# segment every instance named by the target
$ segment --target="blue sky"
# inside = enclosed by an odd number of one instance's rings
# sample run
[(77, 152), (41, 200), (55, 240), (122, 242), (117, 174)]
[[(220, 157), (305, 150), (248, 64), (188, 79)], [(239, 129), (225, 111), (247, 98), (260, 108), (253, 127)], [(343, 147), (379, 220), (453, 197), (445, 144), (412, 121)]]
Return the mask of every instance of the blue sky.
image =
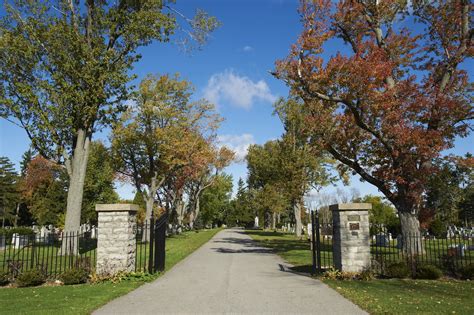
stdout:
[[(235, 149), (241, 158), (244, 154), (246, 147), (251, 143), (261, 144), (271, 139), (278, 138), (283, 132), (281, 124), (276, 116), (272, 116), (272, 102), (278, 97), (287, 95), (288, 89), (282, 82), (275, 79), (267, 72), (273, 69), (275, 60), (283, 58), (288, 54), (290, 46), (296, 39), (301, 28), (297, 11), (298, 1), (272, 0), (216, 0), (192, 1), (178, 0), (177, 9), (192, 17), (195, 8), (198, 7), (217, 17), (223, 24), (212, 36), (209, 43), (200, 51), (195, 51), (192, 55), (184, 54), (176, 45), (156, 43), (140, 49), (143, 58), (135, 65), (133, 72), (139, 76), (137, 82), (149, 73), (158, 74), (179, 72), (181, 76), (194, 84), (197, 98), (206, 97), (217, 104), (219, 112), (226, 119), (219, 131), (222, 142)], [(24, 151), (28, 150), (29, 142), (24, 131), (4, 120), (0, 120), (0, 155), (9, 157), (12, 161), (18, 164)], [(474, 135), (468, 138), (459, 140), (453, 153), (461, 154), (474, 151)], [(377, 190), (369, 184), (360, 182), (355, 178), (346, 189), (357, 188), (361, 194), (377, 194)], [(234, 176), (234, 181), (246, 176), (246, 167), (244, 163), (235, 163), (226, 170)], [(117, 184), (117, 190), (122, 198), (133, 198), (132, 186)], [(327, 187), (325, 192), (335, 192), (335, 187)], [(103, 139), (107, 137), (106, 132), (95, 136)], [(342, 47), (335, 45), (331, 51)]]

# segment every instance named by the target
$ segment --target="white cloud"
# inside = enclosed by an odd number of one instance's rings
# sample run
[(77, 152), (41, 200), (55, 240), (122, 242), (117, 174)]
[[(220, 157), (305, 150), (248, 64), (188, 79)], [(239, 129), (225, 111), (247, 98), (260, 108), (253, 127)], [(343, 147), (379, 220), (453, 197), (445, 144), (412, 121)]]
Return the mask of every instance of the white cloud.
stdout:
[(241, 135), (219, 135), (217, 140), (220, 146), (225, 146), (230, 149), (234, 151), (236, 155), (236, 162), (243, 162), (247, 154), (248, 148), (250, 145), (255, 143), (254, 135), (245, 133)]
[(263, 80), (256, 82), (245, 76), (239, 76), (232, 71), (226, 70), (226, 71), (212, 75), (204, 91), (204, 97), (214, 104), (219, 105), (220, 102), (224, 100), (236, 106), (247, 109), (251, 107), (254, 101), (258, 100), (271, 103), (276, 100), (276, 96), (272, 94), (269, 87), (265, 81)]
[(244, 52), (250, 52), (254, 50), (253, 47), (246, 45), (248, 46), (244, 46), (243, 49)]

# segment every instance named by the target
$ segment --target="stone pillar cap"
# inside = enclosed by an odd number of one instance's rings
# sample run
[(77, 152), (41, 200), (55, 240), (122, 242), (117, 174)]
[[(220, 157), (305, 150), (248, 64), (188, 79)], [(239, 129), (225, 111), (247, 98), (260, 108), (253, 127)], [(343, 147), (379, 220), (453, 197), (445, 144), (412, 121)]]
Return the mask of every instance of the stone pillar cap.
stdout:
[(139, 210), (139, 206), (134, 204), (96, 204), (95, 208), (97, 212), (106, 212), (104, 211), (115, 212), (122, 211), (135, 212)]
[(337, 204), (334, 204), (329, 206), (330, 211), (351, 211), (364, 210), (368, 210), (372, 209), (372, 204), (370, 203), (341, 203)]

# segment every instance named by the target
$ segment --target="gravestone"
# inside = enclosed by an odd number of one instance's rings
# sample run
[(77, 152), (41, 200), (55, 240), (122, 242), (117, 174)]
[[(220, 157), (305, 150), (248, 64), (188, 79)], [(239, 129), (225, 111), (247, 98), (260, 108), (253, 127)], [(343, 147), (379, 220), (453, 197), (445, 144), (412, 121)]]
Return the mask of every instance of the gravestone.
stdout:
[(19, 235), (18, 233), (14, 233), (12, 237), (12, 242), (14, 246), (15, 249), (20, 249), (26, 246), (28, 242), (28, 236), (24, 235)]
[(259, 219), (257, 215), (254, 220), (254, 228), (258, 228), (259, 226)]
[(369, 215), (368, 211), (373, 207), (368, 203), (348, 203), (344, 204), (337, 204), (329, 206), (333, 216), (333, 256), (335, 268), (341, 271), (360, 272), (370, 267), (370, 244)]
[(376, 246), (385, 247), (389, 246), (390, 242), (389, 237), (387, 235), (383, 234), (377, 234), (379, 235), (375, 235), (375, 242)]

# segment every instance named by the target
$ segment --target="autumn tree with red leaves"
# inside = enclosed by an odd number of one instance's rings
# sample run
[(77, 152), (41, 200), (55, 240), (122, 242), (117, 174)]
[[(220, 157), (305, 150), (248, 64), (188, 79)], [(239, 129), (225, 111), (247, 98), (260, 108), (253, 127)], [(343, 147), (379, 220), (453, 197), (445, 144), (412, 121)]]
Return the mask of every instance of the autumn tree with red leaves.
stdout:
[[(347, 168), (360, 175), (362, 179), (376, 186), (397, 208), (401, 222), (403, 235), (419, 233), (418, 212), (421, 206), (429, 175), (437, 172), (437, 166), (433, 161), (441, 156), (443, 151), (453, 147), (456, 137), (466, 137), (471, 129), (474, 116), (468, 73), (459, 66), (474, 52), (471, 43), (473, 31), (470, 19), (472, 7), (469, 1), (342, 1), (302, 1), (299, 11), (303, 25), (303, 30), (287, 58), (277, 62), (275, 75), (286, 82), (291, 89), (291, 93), (301, 97), (311, 112), (306, 119), (311, 132), (311, 141), (320, 144)], [(338, 42), (344, 42), (346, 47), (327, 59), (323, 57), (328, 47)], [(416, 244), (405, 244), (405, 250), (411, 253), (416, 251)]]

